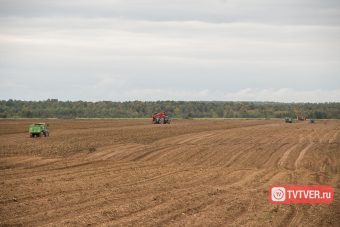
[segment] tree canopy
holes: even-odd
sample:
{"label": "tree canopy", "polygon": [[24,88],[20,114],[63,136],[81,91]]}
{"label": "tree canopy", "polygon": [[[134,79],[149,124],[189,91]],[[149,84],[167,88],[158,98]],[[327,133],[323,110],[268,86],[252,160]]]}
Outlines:
{"label": "tree canopy", "polygon": [[301,115],[308,118],[325,119],[340,119],[340,103],[286,103],[264,102],[247,102],[193,101],[157,101],[153,102],[131,101],[122,102],[102,101],[97,102],[79,101],[60,101],[56,99],[50,99],[42,101],[23,101],[22,100],[0,100],[0,118],[149,118],[153,113],[161,111],[167,111],[171,117],[178,118],[273,118],[296,117],[296,115]]}

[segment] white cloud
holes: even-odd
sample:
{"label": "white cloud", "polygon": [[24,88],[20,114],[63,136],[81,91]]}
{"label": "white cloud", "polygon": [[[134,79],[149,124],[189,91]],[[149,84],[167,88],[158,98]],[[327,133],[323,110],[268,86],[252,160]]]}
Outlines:
{"label": "white cloud", "polygon": [[148,60],[161,63],[170,62],[177,64],[193,64],[222,65],[226,63],[242,62],[247,64],[260,63],[282,65],[288,64],[333,63],[340,59],[340,46],[338,42],[340,34],[340,27],[334,26],[279,26],[250,23],[222,23],[218,24],[195,21],[181,22],[166,22],[136,21],[116,19],[94,19],[74,18],[52,19],[32,18],[28,19],[18,18],[13,18],[2,21],[2,33],[0,37],[0,47],[10,60],[25,58],[29,61],[35,58],[41,60],[66,61],[71,62],[75,60],[91,62],[95,64],[99,62],[120,61],[140,62],[144,64]]}
{"label": "white cloud", "polygon": [[287,88],[275,89],[259,89],[247,88],[235,92],[215,91],[204,90],[190,91],[173,90],[153,89],[149,89],[135,90],[124,94],[124,96],[133,97],[133,100],[147,100],[151,101],[164,100],[175,100],[179,101],[183,100],[194,101],[212,101],[210,100],[219,101],[265,101],[288,102],[340,102],[340,89],[334,90],[296,90]]}
{"label": "white cloud", "polygon": [[[16,1],[3,1],[9,10],[0,10],[0,98],[37,99],[46,98],[100,100],[162,99],[187,100],[233,100],[296,101],[339,101],[338,90],[340,86],[340,23],[332,16],[339,11],[339,4],[331,0],[323,1],[285,1],[277,2],[262,0],[256,4],[251,1],[172,1],[155,2],[150,0],[140,1],[103,1],[99,3],[86,0],[80,5],[75,2],[64,1],[50,2],[35,0],[21,5]],[[295,23],[287,19],[292,11],[295,16],[300,15]],[[79,12],[69,13],[70,8],[79,6]],[[41,87],[41,94],[34,89],[38,82]],[[257,12],[258,17],[247,16],[249,12]],[[329,11],[331,22],[323,14]],[[309,15],[313,11],[316,15]]]}
{"label": "white cloud", "polygon": [[27,17],[63,17],[67,16],[86,17],[112,17],[139,20],[162,21],[180,21],[197,20],[209,22],[247,22],[252,21],[258,23],[289,24],[339,24],[339,11],[340,5],[338,0],[284,0],[279,1],[263,0],[229,0],[225,1],[221,0],[148,0],[101,0],[97,1],[89,0],[60,0],[56,1],[52,0],[32,0],[28,1],[16,0],[0,0],[0,16],[15,16],[19,15]]}
{"label": "white cloud", "polygon": [[244,89],[237,92],[228,92],[223,95],[224,99],[227,100],[252,101],[269,101],[290,102],[340,102],[340,89],[334,90],[323,90],[319,89],[315,90],[296,90],[287,88],[275,89],[254,89],[248,88],[250,89]]}

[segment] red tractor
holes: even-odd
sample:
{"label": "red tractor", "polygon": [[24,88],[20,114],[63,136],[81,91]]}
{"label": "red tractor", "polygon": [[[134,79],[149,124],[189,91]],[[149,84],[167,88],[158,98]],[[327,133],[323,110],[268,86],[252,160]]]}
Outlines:
{"label": "red tractor", "polygon": [[171,120],[169,116],[168,116],[166,112],[161,112],[157,113],[154,113],[152,117],[152,123],[155,124],[170,124]]}

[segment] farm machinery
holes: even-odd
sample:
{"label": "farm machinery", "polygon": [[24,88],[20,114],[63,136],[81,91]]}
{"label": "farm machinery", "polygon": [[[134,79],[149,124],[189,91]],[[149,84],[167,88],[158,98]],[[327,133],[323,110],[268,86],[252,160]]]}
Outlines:
{"label": "farm machinery", "polygon": [[171,120],[167,113],[165,112],[160,112],[158,113],[154,113],[152,117],[152,123],[155,124],[170,124]]}
{"label": "farm machinery", "polygon": [[285,119],[285,123],[293,123],[293,119],[290,117],[286,117]]}
{"label": "farm machinery", "polygon": [[34,123],[36,124],[31,124],[29,128],[29,131],[30,137],[40,137],[45,136],[45,137],[49,136],[48,124],[44,123]]}
{"label": "farm machinery", "polygon": [[301,115],[297,115],[296,119],[299,121],[305,121],[306,119],[307,118]]}

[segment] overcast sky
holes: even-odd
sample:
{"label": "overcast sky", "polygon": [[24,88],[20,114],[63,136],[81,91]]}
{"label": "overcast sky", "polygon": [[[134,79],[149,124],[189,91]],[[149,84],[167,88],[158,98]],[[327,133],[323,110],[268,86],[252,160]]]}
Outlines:
{"label": "overcast sky", "polygon": [[57,0],[0,0],[0,99],[43,100],[49,98],[56,98],[60,100],[86,100],[91,101],[108,100],[115,101],[138,100],[222,100],[229,101],[340,102],[340,0],[334,0],[136,0]]}

